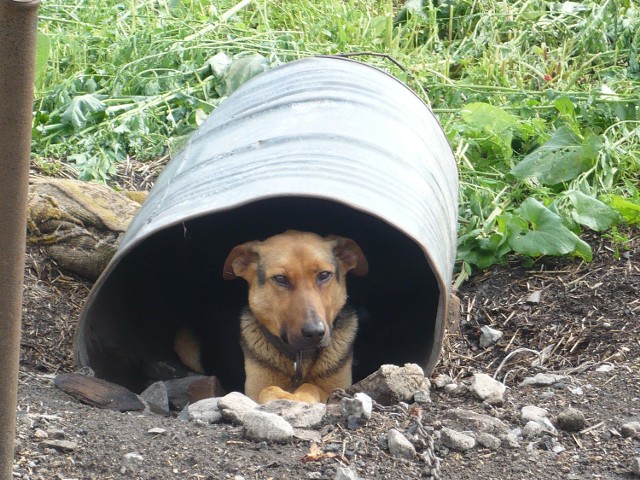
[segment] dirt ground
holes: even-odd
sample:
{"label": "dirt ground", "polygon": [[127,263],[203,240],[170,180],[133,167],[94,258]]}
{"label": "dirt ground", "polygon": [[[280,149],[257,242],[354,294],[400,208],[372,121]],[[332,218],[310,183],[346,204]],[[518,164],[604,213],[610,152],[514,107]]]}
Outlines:
{"label": "dirt ground", "polygon": [[[442,359],[434,374],[447,374],[463,383],[474,373],[494,374],[508,386],[507,400],[501,407],[489,407],[468,395],[455,396],[432,388],[432,402],[419,408],[402,406],[375,410],[368,424],[351,431],[340,421],[329,421],[321,430],[320,455],[309,461],[310,443],[299,439],[285,445],[257,443],[244,439],[242,428],[228,424],[202,425],[147,413],[121,413],[84,406],[54,387],[52,380],[58,372],[73,371],[71,352],[75,321],[90,284],[59,271],[38,249],[28,250],[18,409],[18,436],[13,477],[25,479],[335,479],[338,468],[347,465],[363,479],[412,479],[429,477],[424,459],[405,460],[392,457],[382,440],[390,427],[412,432],[418,423],[428,432],[438,431],[451,408],[464,408],[496,417],[513,427],[522,426],[518,413],[525,404],[545,407],[553,417],[570,405],[586,415],[586,427],[577,433],[558,431],[557,436],[494,450],[478,447],[464,453],[446,449],[436,442],[434,453],[441,459],[439,479],[530,479],[551,478],[574,479],[632,479],[631,462],[640,455],[640,439],[625,438],[619,431],[622,424],[640,419],[640,233],[631,230],[624,245],[597,236],[590,238],[595,258],[590,264],[568,259],[545,259],[526,269],[519,261],[481,273],[469,280],[459,292],[462,318],[459,327],[447,333]],[[523,378],[540,372],[569,374],[569,381],[544,388],[518,386]],[[481,326],[488,324],[505,333],[495,346],[484,349],[478,345]],[[69,440],[70,446],[47,444],[53,439]],[[425,453],[425,445],[417,442],[418,455]],[[539,302],[529,295],[540,291]]]}

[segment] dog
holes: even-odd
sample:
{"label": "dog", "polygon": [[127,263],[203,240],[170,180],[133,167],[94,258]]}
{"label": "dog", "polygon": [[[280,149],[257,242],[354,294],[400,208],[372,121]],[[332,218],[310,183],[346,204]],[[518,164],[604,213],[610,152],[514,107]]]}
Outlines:
{"label": "dog", "polygon": [[[368,274],[368,262],[360,247],[351,239],[335,236],[322,237],[313,233],[290,230],[262,241],[252,241],[234,247],[226,258],[222,275],[227,281],[242,277],[248,284],[248,305],[240,315],[240,334],[246,378],[244,394],[260,403],[267,403],[281,398],[309,403],[325,402],[335,389],[347,389],[352,383],[353,346],[358,328],[358,320],[354,310],[347,305],[346,276],[348,272],[360,276]],[[199,359],[201,345],[192,332],[183,329],[176,334],[174,348],[182,362],[194,371],[203,372]]]}

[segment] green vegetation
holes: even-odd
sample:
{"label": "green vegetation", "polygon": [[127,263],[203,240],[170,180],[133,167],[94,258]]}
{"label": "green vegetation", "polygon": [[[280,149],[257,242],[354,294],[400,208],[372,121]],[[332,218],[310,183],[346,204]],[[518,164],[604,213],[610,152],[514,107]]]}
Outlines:
{"label": "green vegetation", "polygon": [[578,237],[587,228],[619,237],[615,225],[640,224],[640,7],[630,0],[591,0],[580,2],[469,0],[408,0],[404,6],[390,0],[323,0],[311,2],[296,0],[159,0],[42,2],[40,64],[48,58],[48,68],[38,70],[33,152],[42,161],[74,163],[81,178],[106,181],[127,154],[141,160],[154,159],[178,147],[223,98],[245,80],[275,64],[315,54],[370,52],[390,55],[400,66],[380,56],[359,57],[405,80],[431,106],[445,128],[458,159],[461,178],[459,252],[462,279],[473,269],[504,261],[511,251],[527,256],[574,254],[588,261],[593,256],[588,245]]}

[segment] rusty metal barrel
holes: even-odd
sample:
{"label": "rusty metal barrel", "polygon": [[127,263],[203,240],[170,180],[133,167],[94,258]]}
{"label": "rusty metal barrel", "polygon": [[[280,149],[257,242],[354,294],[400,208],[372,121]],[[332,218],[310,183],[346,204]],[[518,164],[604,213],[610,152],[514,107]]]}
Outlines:
{"label": "rusty metal barrel", "polygon": [[365,377],[383,364],[418,363],[430,375],[441,351],[456,248],[458,182],[455,158],[441,126],[425,103],[400,81],[375,67],[343,58],[315,57],[288,63],[254,77],[227,98],[196,131],[183,150],[168,163],[121,242],[120,248],[89,294],[78,323],[75,349],[79,365],[92,367],[97,376],[139,391],[152,381],[183,375],[171,344],[177,329],[187,325],[200,335],[204,368],[218,377],[227,390],[242,390],[244,375],[239,340],[238,314],[248,301],[246,283],[223,281],[222,268],[227,254],[236,245],[292,229],[351,237],[361,246],[370,264],[368,276],[348,278],[349,303],[358,311],[360,320],[354,360],[354,380]]}

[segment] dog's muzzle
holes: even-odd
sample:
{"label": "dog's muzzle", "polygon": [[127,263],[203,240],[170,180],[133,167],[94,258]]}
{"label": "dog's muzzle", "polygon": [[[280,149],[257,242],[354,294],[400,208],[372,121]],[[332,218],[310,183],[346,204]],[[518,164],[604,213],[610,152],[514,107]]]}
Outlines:
{"label": "dog's muzzle", "polygon": [[306,314],[304,322],[299,332],[292,332],[287,335],[290,346],[295,350],[300,351],[321,348],[328,346],[330,339],[330,333],[326,324],[320,317],[315,310],[309,309]]}

